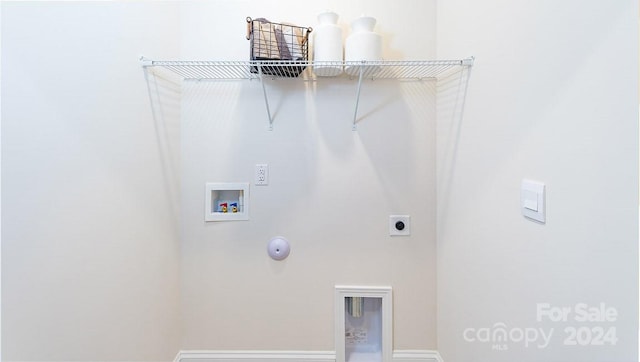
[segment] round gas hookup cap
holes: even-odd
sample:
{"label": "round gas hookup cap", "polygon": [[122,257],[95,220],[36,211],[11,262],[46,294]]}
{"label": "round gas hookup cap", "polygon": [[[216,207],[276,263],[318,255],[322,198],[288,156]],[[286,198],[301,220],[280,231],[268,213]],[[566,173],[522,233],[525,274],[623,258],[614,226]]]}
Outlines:
{"label": "round gas hookup cap", "polygon": [[287,258],[290,252],[290,245],[288,240],[280,236],[272,238],[269,242],[267,250],[270,257],[273,259],[278,261]]}

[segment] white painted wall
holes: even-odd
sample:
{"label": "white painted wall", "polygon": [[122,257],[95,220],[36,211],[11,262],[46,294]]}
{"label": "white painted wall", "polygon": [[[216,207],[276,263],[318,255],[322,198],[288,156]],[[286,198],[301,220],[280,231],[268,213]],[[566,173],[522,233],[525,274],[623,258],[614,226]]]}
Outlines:
{"label": "white painted wall", "polygon": [[257,18],[265,18],[271,21],[292,23],[301,26],[316,26],[318,13],[329,10],[339,14],[338,24],[343,28],[343,38],[349,34],[351,22],[362,15],[373,16],[378,20],[374,30],[383,36],[383,55],[385,59],[394,60],[431,59],[435,57],[436,29],[436,1],[402,0],[391,2],[379,0],[352,0],[347,2],[336,0],[324,0],[303,3],[290,0],[218,0],[210,1],[181,1],[181,54],[184,59],[208,59],[229,60],[248,59],[249,43],[246,39],[246,17]]}
{"label": "white painted wall", "polygon": [[[270,133],[259,82],[186,83],[183,91],[182,126],[182,218],[184,349],[333,350],[333,285],[388,285],[394,287],[394,349],[436,349],[435,184],[435,85],[431,83],[365,82],[359,113],[364,116],[357,132],[350,131],[357,84],[353,81],[328,79],[312,83],[279,81],[267,83],[275,119],[274,130]],[[378,19],[378,30],[385,35],[385,57],[400,59],[427,59],[435,57],[435,1],[354,2],[324,1],[303,4],[295,1],[201,1],[184,5],[182,16],[182,57],[188,59],[248,59],[249,43],[244,39],[247,15],[315,27],[317,13],[328,8],[338,13],[346,31],[350,21],[364,12]],[[203,222],[204,188],[206,182],[252,182],[255,163],[270,164],[270,186],[251,188],[251,220],[247,222],[208,223]],[[280,234],[291,240],[292,250],[288,260],[274,263],[265,252],[269,238]],[[388,234],[388,215],[412,214],[412,237],[391,239]]]}
{"label": "white painted wall", "polygon": [[176,200],[177,190],[170,189],[171,169],[170,144],[179,142],[176,124],[180,109],[171,109],[172,88],[160,80],[156,94],[168,99],[161,116],[154,120],[142,71],[136,60],[140,54],[152,54],[159,57],[176,57],[178,50],[178,7],[172,3],[63,2],[2,2],[2,334],[2,360],[172,360],[179,347],[179,254]]}
{"label": "white painted wall", "polygon": [[[328,7],[342,14],[342,26],[364,12],[378,18],[386,57],[396,59],[433,58],[435,51],[435,2],[404,1],[402,5],[326,2],[311,8],[290,1],[282,12],[281,2],[251,2],[220,1],[185,3],[2,3],[3,50],[3,246],[3,357],[8,360],[103,359],[169,359],[177,349],[333,349],[333,284],[389,285],[394,286],[396,349],[435,348],[435,193],[434,85],[429,83],[365,85],[360,114],[365,115],[356,134],[349,129],[356,83],[349,81],[269,85],[276,114],[276,132],[266,132],[266,119],[258,83],[186,84],[182,120],[182,285],[184,308],[179,309],[177,297],[179,254],[172,201],[176,201],[171,148],[176,110],[171,85],[159,77],[150,77],[156,115],[152,116],[141,70],[133,59],[141,54],[156,58],[178,58],[178,46],[183,58],[244,59],[249,51],[244,35],[247,15],[315,25],[315,15]],[[271,186],[253,191],[251,222],[205,225],[202,219],[203,189],[205,181],[252,181],[253,163],[265,162],[271,165]],[[276,265],[265,254],[266,240],[277,233],[290,237],[294,247],[290,260]],[[411,238],[393,239],[387,236],[387,216],[393,213],[410,213],[414,221]],[[415,42],[414,25],[419,22],[422,42]],[[184,329],[177,320],[181,310],[185,318]],[[33,204],[40,207],[34,220]]]}
{"label": "white painted wall", "polygon": [[[1,335],[2,317],[2,221],[1,223],[2,217],[2,175],[1,177],[2,171],[2,117],[0,116],[0,333]],[[0,5],[0,50],[2,46],[1,26],[2,12],[2,8]],[[2,88],[0,85],[0,115],[2,114]],[[1,84],[2,64],[2,57],[0,57],[0,82]],[[0,336],[0,360],[2,355],[2,339]]]}
{"label": "white painted wall", "polygon": [[[485,1],[450,0],[438,2],[438,56],[443,58],[469,53],[478,56],[471,77],[463,118],[452,117],[448,93],[438,109],[438,348],[445,361],[637,361],[638,319],[638,123],[638,80],[637,1]],[[463,337],[464,329],[490,327],[502,321],[508,329],[533,327],[556,330],[550,345],[546,349],[509,342],[507,351],[492,350],[492,343],[467,342]],[[573,307],[578,303],[597,305],[602,302],[618,310],[618,321],[606,323],[577,323],[571,313],[567,322],[536,321],[536,303]],[[523,177],[541,181],[547,184],[547,224],[540,225],[522,218],[519,209],[519,186]],[[563,346],[566,327],[615,327],[619,340],[616,346]]]}
{"label": "white painted wall", "polygon": [[[363,12],[378,18],[378,31],[385,35],[385,56],[389,59],[435,58],[436,1],[326,1],[309,4],[290,1],[219,0],[214,2],[42,3],[2,3],[2,357],[6,360],[170,360],[178,349],[333,349],[333,285],[338,284],[391,285],[394,289],[394,349],[440,349],[446,361],[602,361],[631,361],[637,358],[637,67],[637,5],[632,2],[479,2],[452,0],[438,3],[437,52],[442,59],[477,55],[462,118],[453,107],[458,79],[441,84],[436,128],[435,84],[380,82],[364,84],[359,131],[350,132],[355,83],[350,81],[268,82],[276,129],[269,133],[259,82],[188,83],[184,87],[181,108],[170,81],[151,77],[156,117],[152,115],[141,70],[133,59],[142,54],[155,58],[242,59],[248,55],[244,18],[251,15],[315,26],[315,14],[327,8],[339,12],[342,26]],[[508,351],[496,352],[488,344],[464,342],[462,331],[502,322],[511,327],[555,328],[558,337],[566,325],[534,321],[537,302],[565,305],[606,303],[618,310],[617,333],[618,347],[563,347],[559,337],[545,350],[510,345]],[[270,164],[270,186],[253,189],[250,222],[203,223],[203,190],[206,181],[252,181],[254,163]],[[518,209],[520,180],[527,177],[548,183],[548,223],[542,226],[522,219]],[[413,237],[400,239],[387,237],[387,216],[393,213],[411,213]],[[280,233],[292,241],[292,256],[280,264],[266,258],[267,239]],[[178,116],[181,141],[179,178],[175,172]],[[436,271],[436,228],[439,267]],[[175,216],[182,216],[179,234]]]}

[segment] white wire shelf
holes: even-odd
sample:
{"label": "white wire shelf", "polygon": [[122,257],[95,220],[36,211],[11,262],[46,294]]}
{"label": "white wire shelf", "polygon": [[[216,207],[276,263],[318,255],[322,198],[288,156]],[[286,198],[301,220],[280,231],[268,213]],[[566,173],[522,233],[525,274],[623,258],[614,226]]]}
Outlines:
{"label": "white wire shelf", "polygon": [[[391,79],[414,80],[436,79],[448,74],[456,69],[473,65],[474,57],[458,60],[385,61],[339,61],[335,62],[291,61],[190,61],[152,60],[141,58],[142,67],[161,67],[171,71],[184,79],[205,80],[223,80],[260,79],[261,73],[263,77],[276,78],[299,78],[307,80],[321,78],[329,79],[333,77],[317,77],[313,72],[313,67],[340,67],[347,71],[338,77],[359,78],[361,69],[363,79]],[[296,77],[286,76],[299,71],[300,75]]]}
{"label": "white wire shelf", "polygon": [[[384,61],[337,61],[333,62],[293,61],[179,61],[171,60],[151,60],[141,56],[140,61],[146,75],[146,68],[160,67],[170,71],[187,80],[246,80],[270,78],[275,79],[301,79],[306,80],[329,79],[341,77],[357,79],[357,89],[352,129],[356,129],[360,92],[363,79],[372,79],[426,80],[442,78],[459,70],[473,66],[474,57],[457,60]],[[327,67],[344,69],[344,73],[335,77],[318,77],[313,72],[314,67]],[[269,122],[269,129],[273,130],[273,116],[270,110],[267,92],[263,81],[262,86],[266,109]]]}

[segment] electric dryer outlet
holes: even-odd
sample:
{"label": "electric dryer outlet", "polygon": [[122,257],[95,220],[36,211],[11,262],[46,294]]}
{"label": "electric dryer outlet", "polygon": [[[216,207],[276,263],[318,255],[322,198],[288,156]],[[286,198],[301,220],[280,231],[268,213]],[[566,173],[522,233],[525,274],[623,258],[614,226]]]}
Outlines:
{"label": "electric dryer outlet", "polygon": [[407,236],[411,235],[411,219],[410,215],[389,215],[389,232],[390,236]]}

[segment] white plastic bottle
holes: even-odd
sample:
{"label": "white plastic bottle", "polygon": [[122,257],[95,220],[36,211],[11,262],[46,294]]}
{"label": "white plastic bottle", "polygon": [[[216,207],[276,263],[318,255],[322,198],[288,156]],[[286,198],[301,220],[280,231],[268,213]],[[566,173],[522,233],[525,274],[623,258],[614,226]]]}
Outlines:
{"label": "white plastic bottle", "polygon": [[338,14],[329,11],[318,14],[318,19],[319,25],[313,29],[313,56],[314,62],[339,62],[340,64],[333,64],[329,63],[314,65],[313,70],[317,76],[335,76],[339,75],[344,71],[342,70],[343,50],[342,29],[337,24]]}
{"label": "white plastic bottle", "polygon": [[[347,38],[345,44],[345,61],[378,61],[382,60],[382,40],[381,36],[373,31],[376,23],[376,18],[366,16],[362,16],[351,23],[352,32]],[[351,75],[357,75],[361,68],[358,65],[346,66],[345,72]],[[380,69],[377,68],[368,68],[366,72],[370,74]]]}

